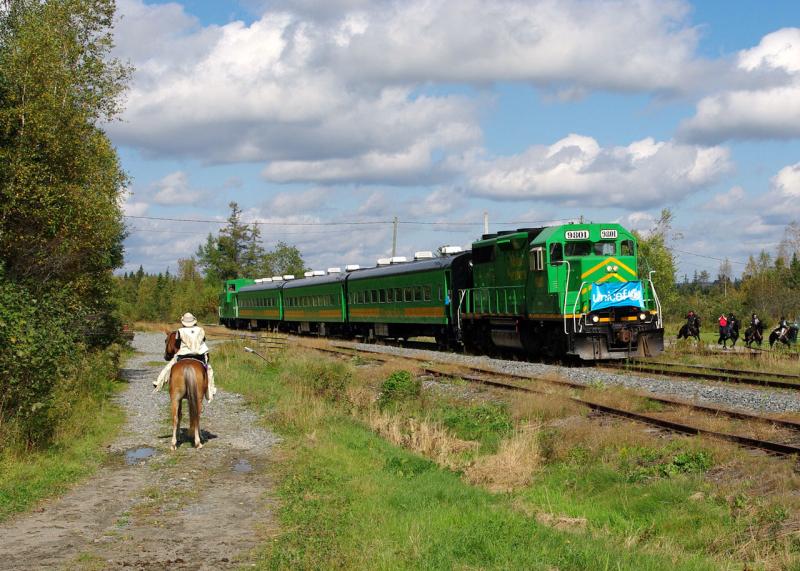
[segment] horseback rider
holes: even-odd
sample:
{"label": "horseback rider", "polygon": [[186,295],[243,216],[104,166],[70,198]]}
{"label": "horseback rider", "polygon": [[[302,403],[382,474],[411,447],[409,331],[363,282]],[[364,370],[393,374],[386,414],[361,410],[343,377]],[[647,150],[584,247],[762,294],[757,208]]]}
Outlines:
{"label": "horseback rider", "polygon": [[687,314],[686,318],[688,327],[696,329],[699,333],[700,327],[700,319],[698,315],[691,309]]}
{"label": "horseback rider", "polygon": [[778,340],[783,341],[786,337],[789,331],[789,325],[785,317],[786,316],[781,316],[780,321],[778,327],[774,331],[778,333]]}
{"label": "horseback rider", "polygon": [[722,344],[726,338],[727,334],[728,320],[725,314],[723,314],[718,318],[719,328],[719,335],[718,344]]}
{"label": "horseback rider", "polygon": [[182,327],[178,329],[178,336],[181,346],[159,375],[158,379],[152,383],[155,388],[154,392],[159,391],[167,381],[172,367],[180,358],[194,358],[201,361],[205,365],[208,378],[208,389],[205,396],[209,402],[213,401],[216,390],[213,371],[209,361],[209,349],[206,343],[206,334],[202,327],[197,326],[197,320],[191,313],[187,312],[181,318]]}
{"label": "horseback rider", "polygon": [[738,334],[739,326],[738,321],[733,312],[729,312],[727,330],[728,337],[734,336],[734,334]]}
{"label": "horseback rider", "polygon": [[752,313],[751,320],[749,325],[750,337],[750,343],[756,342],[761,345],[763,338],[763,332],[764,326],[762,321],[758,317],[756,313]]}

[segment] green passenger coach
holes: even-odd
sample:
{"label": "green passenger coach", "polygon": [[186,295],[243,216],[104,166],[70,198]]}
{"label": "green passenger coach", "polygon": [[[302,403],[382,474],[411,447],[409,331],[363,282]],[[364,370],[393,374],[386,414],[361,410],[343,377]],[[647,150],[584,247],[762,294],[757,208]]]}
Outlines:
{"label": "green passenger coach", "polygon": [[283,318],[284,306],[281,295],[282,281],[263,281],[258,281],[239,290],[239,309],[238,322],[240,326],[252,329],[269,328],[276,328]]}
{"label": "green passenger coach", "polygon": [[346,321],[345,288],[346,274],[336,271],[327,275],[308,277],[304,279],[290,281],[285,283],[282,289],[284,307],[283,322],[288,330],[303,333],[316,333],[320,335],[337,334],[342,332]]}
{"label": "green passenger coach", "polygon": [[391,264],[353,272],[347,279],[348,309],[348,320],[353,331],[368,338],[383,337],[405,339],[416,336],[433,336],[444,346],[455,341],[455,324],[458,316],[454,300],[456,290],[470,285],[465,280],[469,255],[461,254]]}

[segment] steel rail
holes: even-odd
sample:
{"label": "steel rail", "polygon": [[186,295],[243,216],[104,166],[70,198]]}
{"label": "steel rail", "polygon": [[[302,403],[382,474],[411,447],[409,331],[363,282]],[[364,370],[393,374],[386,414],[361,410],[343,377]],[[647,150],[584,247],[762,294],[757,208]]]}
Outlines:
{"label": "steel rail", "polygon": [[[673,364],[649,363],[645,364],[633,363],[602,363],[597,367],[615,370],[626,370],[630,371],[688,378],[695,378],[713,380],[732,383],[793,390],[800,390],[800,376],[796,377],[790,374],[778,373],[774,374],[768,373],[762,373],[740,370],[728,370],[721,368]],[[773,380],[776,379],[798,378],[797,383],[784,380]],[[697,368],[697,371],[685,370],[687,368]],[[772,378],[759,378],[759,375]]]}
{"label": "steel rail", "polygon": [[[685,434],[702,436],[735,443],[746,447],[760,449],[768,452],[785,455],[800,454],[800,446],[764,440],[746,436],[719,432],[664,419],[650,415],[617,408],[585,399],[569,396],[563,397],[598,412],[636,421]],[[765,417],[727,409],[695,404],[634,392],[635,395],[666,404],[689,407],[693,409],[742,419],[768,423],[800,431],[800,422]],[[507,390],[539,394],[548,394],[535,388],[509,384],[495,379],[461,374],[428,366],[423,366],[419,368],[427,373],[442,376],[456,376],[470,382]],[[330,348],[307,346],[308,348],[334,354],[355,355],[365,352],[377,360],[385,361],[394,358],[422,361],[431,361],[421,357],[387,354],[366,349],[337,346]],[[536,381],[567,386],[580,389],[589,388],[581,384],[517,374],[510,374],[457,364],[440,363],[496,376]]]}

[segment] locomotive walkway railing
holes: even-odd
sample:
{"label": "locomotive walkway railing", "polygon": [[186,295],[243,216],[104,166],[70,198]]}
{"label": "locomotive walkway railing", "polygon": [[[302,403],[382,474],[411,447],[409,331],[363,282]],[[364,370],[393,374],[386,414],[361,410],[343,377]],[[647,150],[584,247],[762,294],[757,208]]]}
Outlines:
{"label": "locomotive walkway railing", "polygon": [[481,314],[514,315],[523,313],[525,297],[524,286],[499,286],[497,287],[479,287],[460,290],[461,303],[459,309],[462,314]]}

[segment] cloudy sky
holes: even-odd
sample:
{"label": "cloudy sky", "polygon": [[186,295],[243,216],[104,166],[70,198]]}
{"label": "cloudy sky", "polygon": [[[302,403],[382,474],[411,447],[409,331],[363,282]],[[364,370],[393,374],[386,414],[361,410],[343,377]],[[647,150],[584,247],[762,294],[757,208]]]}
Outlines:
{"label": "cloudy sky", "polygon": [[800,3],[795,1],[663,0],[217,0],[174,2],[120,0],[115,54],[136,68],[122,119],[106,127],[133,179],[125,206],[129,230],[125,269],[162,271],[193,252],[209,231],[217,232],[233,199],[243,208],[245,221],[258,221],[267,247],[281,240],[297,245],[312,268],[371,262],[391,251],[391,218],[399,217],[398,256],[449,244],[466,246],[482,232],[483,211],[489,213],[491,231],[570,220],[618,221],[631,228],[648,229],[664,206],[673,209],[681,276],[705,269],[715,274],[720,258],[729,257],[738,272],[749,254],[775,249],[787,223],[800,219]]}

